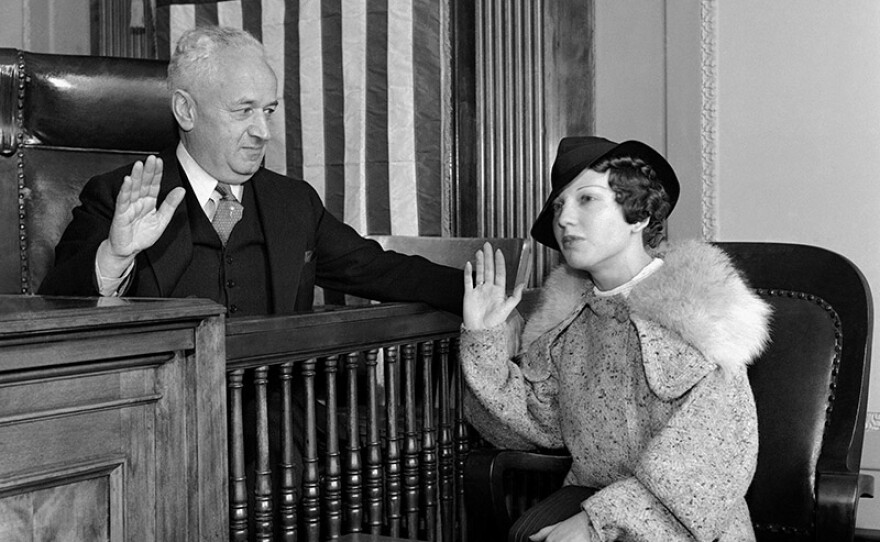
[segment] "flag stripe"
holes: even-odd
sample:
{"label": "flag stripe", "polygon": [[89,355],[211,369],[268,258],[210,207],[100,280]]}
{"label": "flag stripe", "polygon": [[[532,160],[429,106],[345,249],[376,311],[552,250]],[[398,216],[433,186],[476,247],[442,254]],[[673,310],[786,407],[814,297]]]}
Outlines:
{"label": "flag stripe", "polygon": [[173,50],[182,34],[188,30],[196,26],[195,5],[172,5],[170,11],[170,43]]}
{"label": "flag stripe", "polygon": [[389,133],[389,188],[391,215],[392,235],[418,235],[418,211],[417,207],[414,135],[413,120],[413,47],[412,6],[408,1],[395,5],[395,9],[389,11],[388,47],[389,51],[388,117]]}
{"label": "flag stripe", "polygon": [[242,0],[242,28],[247,31],[257,39],[262,42],[262,1]]}
{"label": "flag stripe", "polygon": [[441,235],[441,176],[442,172],[441,155],[442,118],[441,99],[440,32],[441,17],[440,3],[433,0],[413,0],[413,58],[418,60],[414,65],[414,103],[415,157],[417,166],[418,230],[420,235]]}
{"label": "flag stripe", "polygon": [[313,186],[326,202],[326,166],[324,140],[324,102],[322,52],[321,0],[301,0],[299,29],[300,87],[301,103],[308,105],[301,108],[302,133],[307,135],[302,138],[303,158],[303,178]]}
{"label": "flag stripe", "polygon": [[284,18],[284,47],[285,75],[283,81],[283,99],[285,106],[285,137],[287,153],[286,162],[287,175],[303,180],[303,152],[300,89],[299,24],[300,10],[299,1],[287,2]]}
{"label": "flag stripe", "polygon": [[368,233],[386,235],[391,233],[391,220],[388,184],[389,179],[388,170],[388,85],[388,22],[388,7],[387,0],[370,0],[366,21],[367,27],[366,58],[367,65],[366,82],[366,135],[365,150],[366,170],[365,174],[366,192],[367,224]]}
{"label": "flag stripe", "polygon": [[344,214],[345,222],[361,233],[366,233],[365,182],[365,130],[366,38],[366,8],[363,2],[342,2],[342,59],[344,92],[343,93],[343,119],[345,134],[345,207]]}
{"label": "flag stripe", "polygon": [[170,27],[171,9],[167,6],[162,7],[157,7],[155,20],[156,30],[157,55],[159,59],[168,61],[174,49],[175,43],[171,41],[171,31]]}
{"label": "flag stripe", "polygon": [[216,3],[197,3],[195,6],[195,18],[196,26],[203,26],[216,25],[219,23],[218,14],[218,8]]}
{"label": "flag stripe", "polygon": [[344,151],[345,147],[344,120],[344,87],[342,62],[341,15],[341,0],[321,0],[322,52],[322,65],[324,96],[324,135],[325,179],[325,207],[339,219],[344,219]]}
{"label": "flag stripe", "polygon": [[[283,22],[284,18],[285,4],[284,0],[263,0],[262,11],[263,22],[262,31],[264,47],[269,64],[274,71],[278,82],[278,93],[281,93],[286,71],[285,67],[284,48],[285,39]],[[265,160],[266,167],[282,175],[286,174],[285,109],[285,104],[281,100],[275,113],[270,120],[270,129],[273,136],[268,142]]]}
{"label": "flag stripe", "polygon": [[217,25],[243,29],[242,12],[242,0],[228,0],[216,3]]}

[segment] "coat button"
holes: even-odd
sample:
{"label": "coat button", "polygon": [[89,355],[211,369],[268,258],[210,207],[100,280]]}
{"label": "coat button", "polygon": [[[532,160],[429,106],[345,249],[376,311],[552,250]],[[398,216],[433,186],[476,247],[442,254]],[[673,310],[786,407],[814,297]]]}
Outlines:
{"label": "coat button", "polygon": [[226,283],[226,287],[228,288],[232,288],[236,286],[236,284],[234,280],[228,280]]}
{"label": "coat button", "polygon": [[239,310],[237,306],[233,304],[234,305],[230,305],[229,310],[229,312],[234,314],[235,313]]}

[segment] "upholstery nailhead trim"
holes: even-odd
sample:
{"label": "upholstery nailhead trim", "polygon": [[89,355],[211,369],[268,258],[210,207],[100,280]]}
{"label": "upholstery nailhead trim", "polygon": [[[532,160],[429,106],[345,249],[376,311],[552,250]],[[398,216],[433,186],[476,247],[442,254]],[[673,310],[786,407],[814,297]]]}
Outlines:
{"label": "upholstery nailhead trim", "polygon": [[18,64],[19,76],[17,113],[15,119],[17,130],[16,136],[18,149],[17,155],[18,181],[19,217],[20,274],[21,294],[32,294],[28,255],[28,240],[26,224],[26,203],[30,190],[25,186],[24,161],[24,154],[20,147],[24,141],[24,124],[23,117],[24,113],[26,72],[23,52],[19,51],[18,58]]}
{"label": "upholstery nailhead trim", "polygon": [[[827,401],[825,427],[828,427],[834,404],[842,349],[842,327],[840,319],[833,307],[824,300],[814,295],[801,292],[777,289],[756,289],[757,294],[764,297],[782,297],[795,298],[816,304],[825,310],[835,329],[834,335],[835,339],[834,356],[831,372],[831,380],[829,386],[829,393]],[[815,531],[815,512],[813,520],[807,528],[794,527],[770,523],[766,524],[755,524],[754,528],[759,531],[764,531],[802,537],[811,537]],[[814,498],[814,512],[816,503]]]}

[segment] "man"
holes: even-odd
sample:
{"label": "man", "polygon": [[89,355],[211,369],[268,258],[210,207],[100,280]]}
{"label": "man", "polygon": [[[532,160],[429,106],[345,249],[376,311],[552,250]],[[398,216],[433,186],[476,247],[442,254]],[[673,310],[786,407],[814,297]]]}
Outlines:
{"label": "man", "polygon": [[315,190],[305,182],[275,174],[261,167],[270,133],[269,119],[278,105],[277,82],[260,43],[244,31],[211,27],[195,29],[182,36],[167,70],[172,110],[179,128],[180,144],[158,156],[91,179],[80,196],[81,202],[56,249],[55,265],[38,290],[43,295],[82,295],[211,298],[226,306],[229,316],[290,313],[312,308],[314,284],[372,299],[421,301],[460,314],[463,291],[459,271],[418,258],[383,251],[377,243],[365,239],[327,212]]}

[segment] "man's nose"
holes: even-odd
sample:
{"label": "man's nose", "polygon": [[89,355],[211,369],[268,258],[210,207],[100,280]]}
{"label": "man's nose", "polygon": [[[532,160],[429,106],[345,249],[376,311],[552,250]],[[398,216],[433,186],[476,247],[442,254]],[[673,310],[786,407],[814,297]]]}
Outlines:
{"label": "man's nose", "polygon": [[253,123],[252,121],[247,132],[252,136],[263,140],[267,140],[271,138],[271,133],[269,123],[269,118],[268,114],[261,112],[254,116]]}

